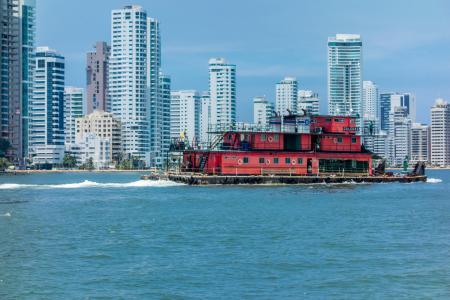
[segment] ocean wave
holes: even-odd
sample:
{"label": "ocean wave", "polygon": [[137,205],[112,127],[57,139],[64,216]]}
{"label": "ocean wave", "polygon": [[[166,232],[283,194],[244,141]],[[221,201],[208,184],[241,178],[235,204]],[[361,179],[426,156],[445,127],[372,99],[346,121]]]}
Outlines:
{"label": "ocean wave", "polygon": [[442,179],[436,178],[427,178],[427,181],[425,182],[430,183],[441,183],[442,181]]}
{"label": "ocean wave", "polygon": [[117,188],[140,187],[168,187],[184,185],[185,184],[177,183],[172,181],[166,180],[159,180],[155,181],[147,180],[140,180],[132,182],[124,183],[100,183],[92,181],[86,180],[79,183],[55,184],[0,184],[0,189],[24,189],[29,188],[52,189],[66,189],[89,188],[97,187],[102,188]]}

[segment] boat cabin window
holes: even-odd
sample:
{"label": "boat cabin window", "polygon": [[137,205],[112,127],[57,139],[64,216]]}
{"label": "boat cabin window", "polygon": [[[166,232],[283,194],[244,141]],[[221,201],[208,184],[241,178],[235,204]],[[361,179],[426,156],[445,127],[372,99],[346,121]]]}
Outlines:
{"label": "boat cabin window", "polygon": [[343,141],[342,137],[338,137],[337,139],[337,143],[342,143]]}
{"label": "boat cabin window", "polygon": [[261,134],[261,141],[264,142],[268,139],[267,138],[266,134]]}
{"label": "boat cabin window", "polygon": [[357,143],[357,138],[356,137],[352,137],[352,143],[355,143],[353,144]]}
{"label": "boat cabin window", "polygon": [[343,123],[344,121],[344,119],[339,118],[335,118],[334,121],[338,123]]}
{"label": "boat cabin window", "polygon": [[276,141],[280,140],[279,139],[279,135],[278,134],[274,134],[273,136],[273,140]]}
{"label": "boat cabin window", "polygon": [[291,159],[289,158],[285,158],[285,162],[286,164],[290,164],[291,163]]}
{"label": "boat cabin window", "polygon": [[273,161],[274,164],[278,164],[279,162],[279,158],[274,158]]}
{"label": "boat cabin window", "polygon": [[230,133],[227,137],[227,138],[230,142],[232,140],[232,136]]}
{"label": "boat cabin window", "polygon": [[326,117],[325,122],[331,122],[331,118],[327,118]]}
{"label": "boat cabin window", "polygon": [[262,157],[259,158],[259,163],[262,164],[266,163],[265,162],[265,159]]}
{"label": "boat cabin window", "polygon": [[297,162],[299,165],[303,164],[303,158],[299,158],[298,157]]}
{"label": "boat cabin window", "polygon": [[247,157],[243,157],[243,162],[244,164],[248,164],[249,162],[249,158]]}

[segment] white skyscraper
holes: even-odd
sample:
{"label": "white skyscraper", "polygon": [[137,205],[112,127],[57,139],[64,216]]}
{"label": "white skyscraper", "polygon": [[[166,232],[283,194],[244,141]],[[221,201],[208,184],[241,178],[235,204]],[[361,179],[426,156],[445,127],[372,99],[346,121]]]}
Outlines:
{"label": "white skyscraper", "polygon": [[212,125],[226,126],[234,124],[236,121],[236,66],[232,64],[227,63],[224,58],[211,58],[209,61],[209,90],[211,110],[211,121]]}
{"label": "white skyscraper", "polygon": [[288,115],[290,111],[290,113],[294,114],[297,112],[298,90],[298,84],[296,78],[292,77],[285,77],[283,80],[276,84],[276,99],[275,108],[276,112],[282,115]]}
{"label": "white skyscraper", "polygon": [[411,129],[411,157],[410,162],[415,163],[419,161],[425,162],[429,162],[430,149],[430,137],[429,126],[423,124],[417,123],[413,123]]}
{"label": "white skyscraper", "polygon": [[363,113],[362,114],[363,119],[375,122],[377,124],[379,124],[379,107],[380,109],[379,101],[379,97],[378,86],[371,81],[363,81],[362,104],[362,109]]}
{"label": "white skyscraper", "polygon": [[209,93],[207,92],[203,92],[201,96],[201,100],[200,119],[200,141],[204,146],[208,141],[208,135],[209,127],[211,123],[211,109]]}
{"label": "white skyscraper", "polygon": [[194,90],[182,90],[171,92],[171,107],[170,111],[171,115],[171,138],[178,138],[182,135],[184,135],[192,145],[194,139],[195,142],[199,141],[200,133],[200,121],[201,99],[199,93]]}
{"label": "white skyscraper", "polygon": [[389,143],[389,164],[396,166],[401,166],[404,160],[409,160],[411,157],[411,120],[408,115],[407,111],[405,107],[395,107],[394,112],[390,113],[389,136],[388,135]]}
{"label": "white skyscraper", "polygon": [[75,143],[76,135],[76,119],[84,116],[86,112],[84,93],[84,89],[76,87],[65,87],[64,92],[64,106],[65,140],[65,144],[67,145]]}
{"label": "white skyscraper", "polygon": [[314,91],[306,90],[298,90],[298,95],[297,112],[300,112],[301,110],[305,110],[310,114],[315,115],[319,115],[320,111],[318,94],[313,92]]}
{"label": "white skyscraper", "polygon": [[270,102],[263,96],[264,97],[254,97],[253,100],[253,114],[254,124],[265,126],[269,124],[270,118],[274,109],[273,104]]}
{"label": "white skyscraper", "polygon": [[438,166],[442,167],[450,165],[450,105],[442,99],[437,99],[434,106],[431,109],[431,165]]}
{"label": "white skyscraper", "polygon": [[160,68],[161,64],[159,23],[156,19],[150,18],[142,7],[135,5],[130,5],[120,9],[112,11],[111,52],[109,67],[108,86],[112,113],[121,121],[123,134],[122,139],[124,153],[138,158],[144,161],[147,165],[162,166],[165,148],[169,148],[165,139],[165,133],[169,132],[168,125],[170,121],[166,120],[169,113],[167,109],[170,98],[166,91],[160,91],[161,86],[167,87],[167,79],[160,80]]}
{"label": "white skyscraper", "polygon": [[352,34],[339,34],[328,39],[328,110],[330,115],[343,115],[362,116],[362,43],[360,35]]}
{"label": "white skyscraper", "polygon": [[47,47],[39,47],[36,49],[34,83],[33,96],[30,102],[29,109],[29,153],[33,162],[37,164],[45,164],[43,163],[55,164],[62,163],[64,152],[65,137],[64,134],[64,97],[65,75],[65,62],[64,57],[55,51]]}

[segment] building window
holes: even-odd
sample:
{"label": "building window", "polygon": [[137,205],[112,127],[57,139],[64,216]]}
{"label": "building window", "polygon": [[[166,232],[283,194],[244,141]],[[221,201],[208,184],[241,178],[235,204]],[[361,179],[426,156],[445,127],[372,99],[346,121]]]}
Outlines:
{"label": "building window", "polygon": [[266,163],[265,162],[265,159],[261,157],[259,159],[259,163],[262,164]]}
{"label": "building window", "polygon": [[273,161],[274,164],[278,164],[279,162],[279,158],[274,158]]}
{"label": "building window", "polygon": [[291,159],[289,158],[285,158],[285,162],[286,164],[290,164],[291,163]]}
{"label": "building window", "polygon": [[297,161],[298,164],[301,165],[303,164],[303,158],[298,158]]}
{"label": "building window", "polygon": [[243,157],[243,162],[244,164],[248,164],[249,162],[249,158],[247,157]]}

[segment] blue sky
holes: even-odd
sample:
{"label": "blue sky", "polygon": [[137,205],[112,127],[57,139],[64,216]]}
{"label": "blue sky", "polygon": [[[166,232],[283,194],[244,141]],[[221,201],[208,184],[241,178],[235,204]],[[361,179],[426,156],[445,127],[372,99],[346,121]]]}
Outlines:
{"label": "blue sky", "polygon": [[157,18],[161,22],[163,71],[172,76],[172,89],[195,89],[202,91],[208,88],[208,58],[220,56],[237,65],[237,101],[238,120],[252,120],[252,96],[265,95],[273,102],[276,83],[285,76],[294,76],[298,78],[300,88],[316,90],[321,98],[322,111],[326,112],[327,37],[339,33],[357,33],[363,36],[363,78],[378,83],[381,92],[397,91],[416,93],[418,121],[428,122],[429,108],[438,96],[450,100],[450,1],[429,0],[425,1],[388,0],[364,1],[286,0],[282,1],[268,0],[232,0],[222,1],[200,0],[167,0],[153,1],[137,0],[133,2],[118,0],[79,0],[75,1],[47,0],[37,0],[37,45],[47,45],[61,52],[67,58],[66,85],[85,86],[85,53],[90,50],[97,40],[110,41],[110,11],[128,4],[138,4],[143,6],[150,16]]}

